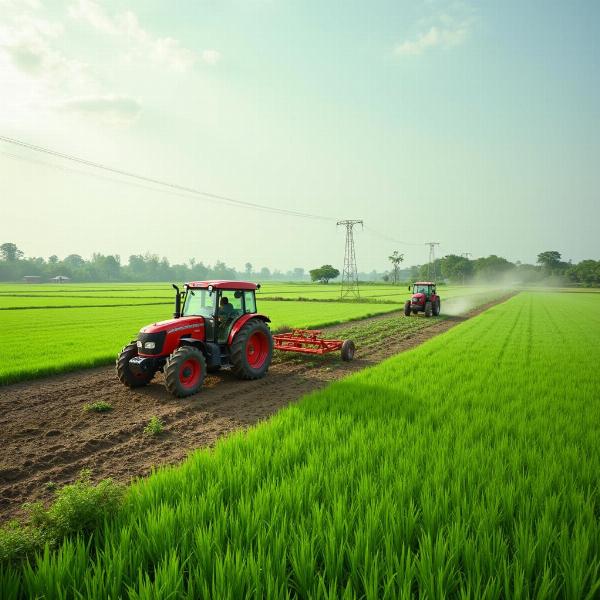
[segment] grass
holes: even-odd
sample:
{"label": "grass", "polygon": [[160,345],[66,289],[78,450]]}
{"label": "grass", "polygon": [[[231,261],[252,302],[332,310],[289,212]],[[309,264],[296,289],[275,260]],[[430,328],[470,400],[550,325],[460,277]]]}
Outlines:
{"label": "grass", "polygon": [[84,405],[84,410],[87,412],[94,412],[101,413],[110,411],[113,408],[111,403],[106,401],[98,401]]}
{"label": "grass", "polygon": [[150,420],[143,430],[144,434],[148,436],[155,436],[161,434],[164,430],[164,423],[156,416],[152,416]]}
{"label": "grass", "polygon": [[[72,370],[112,363],[124,345],[136,337],[139,330],[144,325],[171,317],[171,306],[125,306],[121,307],[76,308],[61,310],[14,310],[0,311],[0,325],[3,343],[0,349],[0,384]],[[395,310],[395,305],[373,305],[367,304],[339,306],[333,303],[272,302],[262,301],[259,305],[260,310],[271,316],[273,328],[277,328],[279,323],[291,323],[296,327],[319,326]]]}
{"label": "grass", "polygon": [[415,349],[312,394],[260,426],[220,441],[213,450],[198,451],[179,467],[162,469],[129,489],[124,506],[91,537],[69,538],[54,552],[41,552],[27,565],[0,567],[0,587],[8,598],[31,597],[60,598],[78,593],[87,598],[264,598],[540,598],[593,599],[600,593],[600,380],[596,372],[600,354],[600,299],[591,295],[521,294]]}
{"label": "grass", "polygon": [[[124,345],[135,338],[141,326],[172,316],[171,303],[160,305],[145,304],[133,305],[127,302],[161,302],[146,298],[144,294],[157,296],[159,285],[125,284],[91,284],[87,287],[13,285],[0,285],[0,305],[7,302],[38,302],[37,308],[25,308],[0,310],[0,326],[4,343],[0,347],[0,385],[75,369],[110,364]],[[399,309],[401,304],[362,303],[355,304],[328,302],[272,301],[259,298],[258,305],[260,311],[270,316],[272,329],[276,330],[281,326],[318,328],[375,315]],[[465,295],[474,301],[498,292],[490,291],[482,292],[471,289]],[[46,302],[56,302],[60,309],[42,308]],[[87,307],[72,305],[80,301],[87,303]],[[288,283],[287,288],[303,288]],[[17,292],[28,296],[14,297]],[[110,302],[111,306],[101,305],[104,301]],[[76,294],[84,294],[86,298],[78,298]],[[100,294],[95,298],[89,299],[92,294]],[[30,297],[36,293],[44,296]]]}

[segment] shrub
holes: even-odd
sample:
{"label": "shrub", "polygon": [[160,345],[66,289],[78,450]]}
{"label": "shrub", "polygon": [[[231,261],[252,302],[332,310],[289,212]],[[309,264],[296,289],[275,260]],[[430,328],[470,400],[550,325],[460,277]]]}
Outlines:
{"label": "shrub", "polygon": [[164,428],[164,424],[162,422],[157,416],[153,416],[148,423],[144,429],[144,434],[154,436],[159,434],[163,432]]}
{"label": "shrub", "polygon": [[124,487],[110,479],[102,480],[97,485],[91,484],[91,471],[83,469],[76,483],[66,485],[57,491],[55,500],[47,510],[41,502],[31,503],[23,506],[29,511],[29,521],[26,525],[13,522],[0,530],[0,562],[15,561],[28,557],[36,551],[41,550],[46,543],[54,546],[63,539],[77,533],[86,533],[98,527],[106,517],[116,512],[121,506],[124,496]]}
{"label": "shrub", "polygon": [[90,403],[85,405],[84,410],[87,412],[100,412],[98,413],[107,412],[112,410],[112,404],[108,402],[104,401],[95,401],[97,402]]}

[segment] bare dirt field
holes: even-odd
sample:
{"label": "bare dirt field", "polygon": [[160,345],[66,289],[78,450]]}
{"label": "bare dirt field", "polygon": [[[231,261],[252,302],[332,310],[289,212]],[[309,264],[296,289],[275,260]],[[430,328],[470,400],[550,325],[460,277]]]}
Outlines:
{"label": "bare dirt field", "polygon": [[[505,296],[462,317],[426,320],[422,317],[410,317],[423,324],[400,335],[397,330],[384,324],[405,318],[400,312],[328,328],[325,333],[344,338],[344,331],[377,328],[378,336],[362,340],[356,335],[357,350],[354,362],[344,363],[339,358],[339,352],[325,357],[275,358],[266,378],[256,381],[238,381],[227,371],[208,376],[201,392],[187,399],[175,399],[166,392],[160,372],[149,386],[135,390],[126,389],[116,378],[113,367],[95,368],[0,388],[0,429],[2,436],[0,455],[0,522],[21,516],[23,502],[51,499],[51,487],[74,481],[82,469],[91,468],[94,481],[110,477],[122,482],[146,475],[157,466],[178,463],[192,450],[213,445],[217,439],[229,432],[254,425],[305,394],[411,348],[504,300]],[[164,422],[164,432],[156,436],[146,436],[143,431],[151,417],[156,415]],[[113,409],[103,414],[85,411],[85,405],[97,401],[109,402]]]}

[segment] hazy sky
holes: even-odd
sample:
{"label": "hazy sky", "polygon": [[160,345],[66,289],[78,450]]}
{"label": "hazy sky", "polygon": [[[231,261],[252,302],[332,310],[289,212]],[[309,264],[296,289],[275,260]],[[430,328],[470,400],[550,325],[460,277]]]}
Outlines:
{"label": "hazy sky", "polygon": [[363,218],[368,228],[356,235],[358,270],[389,269],[388,256],[395,248],[405,253],[407,265],[427,261],[427,247],[390,242],[376,233],[408,242],[440,241],[440,254],[470,252],[476,257],[493,253],[533,263],[539,251],[557,248],[566,259],[600,258],[600,166],[600,5],[598,1],[513,0],[474,2],[395,0],[188,0],[166,1],[0,0],[0,134],[130,171],[246,201],[318,214],[334,220],[310,220],[244,209],[124,183],[122,179],[0,142],[0,241],[15,241],[28,255],[118,253],[125,263],[130,254],[151,251],[179,262],[192,257],[210,264],[219,258],[241,269],[247,260],[257,267],[312,267],[327,262],[341,267],[345,240],[334,219]]}

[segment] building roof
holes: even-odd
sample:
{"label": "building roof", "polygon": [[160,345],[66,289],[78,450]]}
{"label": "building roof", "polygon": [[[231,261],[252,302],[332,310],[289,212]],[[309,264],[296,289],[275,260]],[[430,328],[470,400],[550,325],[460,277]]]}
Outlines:
{"label": "building roof", "polygon": [[189,282],[184,285],[190,288],[198,288],[205,289],[211,286],[216,289],[237,290],[257,290],[261,285],[252,282],[229,280],[209,280],[207,281],[199,281]]}

